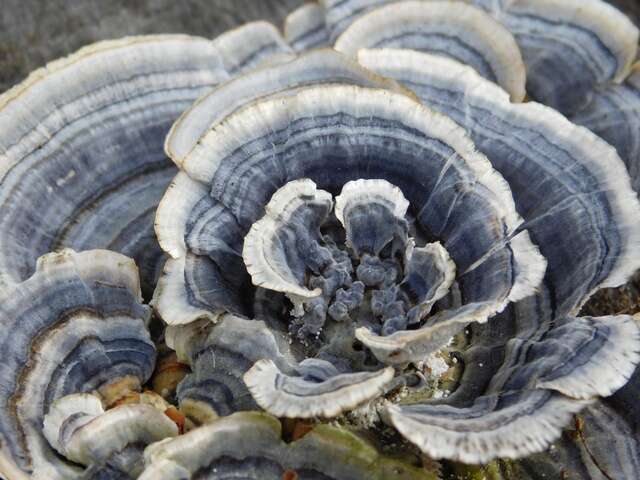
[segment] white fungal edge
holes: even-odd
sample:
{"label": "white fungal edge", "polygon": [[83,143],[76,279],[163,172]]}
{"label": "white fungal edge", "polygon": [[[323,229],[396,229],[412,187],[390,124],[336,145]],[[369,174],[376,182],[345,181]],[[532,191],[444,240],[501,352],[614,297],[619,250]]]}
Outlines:
{"label": "white fungal edge", "polygon": [[[180,48],[184,51],[184,46],[179,47],[177,43],[192,44],[202,44],[203,52],[210,51],[212,63],[211,74],[216,73],[213,63],[219,63],[214,57],[211,41],[203,38],[177,34],[136,36],[98,42],[82,48],[69,56],[50,62],[45,66],[34,71],[22,82],[0,95],[0,180],[18,163],[38,145],[44,140],[48,140],[52,135],[70,121],[60,108],[40,121],[41,125],[46,119],[48,125],[33,129],[18,142],[10,136],[16,135],[15,129],[8,128],[11,122],[15,122],[18,116],[13,110],[17,109],[20,115],[33,115],[33,111],[38,108],[38,97],[46,94],[51,96],[52,86],[48,83],[59,81],[58,77],[67,74],[75,69],[79,70],[79,76],[85,70],[89,72],[105,69],[99,63],[105,61],[104,55],[116,55],[126,59],[127,55],[140,57],[140,53],[135,51],[137,46],[146,44],[159,47],[165,45],[167,55],[174,50]],[[78,99],[96,93],[91,91],[80,92]],[[24,152],[24,145],[33,145],[30,151]],[[61,88],[68,90],[69,85],[65,84]],[[8,118],[2,118],[5,114]]]}
{"label": "white fungal edge", "polygon": [[177,258],[168,258],[164,266],[162,274],[159,279],[150,304],[167,325],[184,325],[200,319],[208,319],[214,323],[223,311],[212,311],[194,306],[190,301],[190,295],[187,291],[185,280],[185,263],[186,259],[185,256]]}
{"label": "white fungal edge", "polygon": [[[283,30],[284,38],[286,42],[292,45],[299,39],[311,32],[321,29],[326,29],[325,22],[325,11],[321,4],[315,3],[305,3],[290,13],[285,19]],[[327,40],[329,35],[327,31]]]}
{"label": "white fungal edge", "polygon": [[[278,388],[280,377],[284,376],[272,360],[264,359],[256,362],[251,369],[246,372],[243,378],[252,396],[261,408],[274,415],[280,417],[293,418],[334,417],[382,394],[386,386],[393,380],[395,373],[393,368],[388,367],[377,372],[369,378],[353,383],[330,392],[313,395],[299,396],[284,391]],[[362,372],[354,374],[342,374],[337,377],[362,376]]]}
{"label": "white fungal edge", "polygon": [[400,78],[403,72],[413,75],[436,76],[441,85],[454,84],[463,84],[467,96],[481,99],[489,108],[492,104],[509,111],[528,122],[555,140],[556,145],[564,146],[597,178],[601,179],[601,191],[606,194],[619,231],[622,248],[615,265],[608,277],[595,287],[592,293],[601,288],[616,287],[625,283],[640,266],[640,257],[637,253],[640,248],[640,201],[631,186],[631,180],[624,164],[615,149],[586,128],[573,124],[561,114],[553,109],[534,102],[515,104],[509,102],[508,94],[498,86],[482,78],[473,69],[450,59],[409,50],[381,49],[381,50],[359,50],[358,59],[361,64],[383,75]]}
{"label": "white fungal edge", "polygon": [[621,315],[619,316],[591,317],[592,321],[605,323],[609,328],[609,334],[603,346],[591,357],[587,363],[572,370],[568,376],[564,376],[548,381],[541,381],[536,384],[536,388],[545,388],[557,391],[569,397],[581,399],[588,399],[597,396],[608,397],[626,384],[633,374],[640,360],[640,315],[635,318],[630,316]]}
{"label": "white fungal edge", "polygon": [[360,179],[347,182],[343,187],[341,193],[335,198],[335,207],[334,212],[339,222],[346,228],[345,219],[345,210],[348,210],[353,204],[382,203],[389,209],[396,218],[400,219],[404,219],[409,206],[408,202],[400,189],[384,179]]}
{"label": "white fungal edge", "polygon": [[90,417],[101,415],[105,411],[100,399],[93,394],[80,393],[66,396],[53,402],[48,413],[44,417],[42,433],[52,447],[63,456],[67,454],[64,446],[59,443],[59,437],[60,431],[65,421],[74,414],[83,414]]}
{"label": "white fungal edge", "polygon": [[547,260],[541,253],[537,245],[532,242],[528,231],[524,230],[509,240],[514,258],[514,263],[518,280],[511,289],[507,301],[503,307],[499,309],[499,312],[503,310],[508,303],[519,301],[531,295],[538,290],[544,279],[547,267]]}
{"label": "white fungal edge", "polygon": [[[494,302],[487,305],[475,308],[473,313],[459,313],[445,320],[438,321],[434,315],[432,324],[413,330],[402,330],[387,336],[382,336],[377,334],[365,327],[360,327],[355,330],[355,337],[369,348],[379,361],[388,364],[401,364],[419,361],[429,354],[444,346],[452,337],[470,323],[486,323],[490,317],[496,313]],[[440,315],[448,312],[444,311]]]}
{"label": "white fungal edge", "polygon": [[196,204],[203,198],[209,196],[206,186],[189,178],[184,172],[178,172],[165,192],[156,211],[154,226],[157,238],[162,249],[171,257],[175,259],[185,256],[187,248],[185,243],[186,227],[191,213]]}
{"label": "white fungal edge", "polygon": [[[544,451],[554,441],[560,437],[562,430],[570,421],[573,415],[577,413],[592,402],[567,398],[559,395],[549,400],[533,415],[521,415],[510,421],[505,411],[492,412],[475,418],[466,418],[462,420],[452,420],[445,417],[425,416],[425,421],[419,421],[404,414],[401,406],[389,405],[384,412],[385,419],[396,428],[398,432],[419,448],[423,452],[435,459],[444,458],[470,464],[484,464],[496,458],[505,458],[516,459],[535,453]],[[492,417],[499,420],[502,416],[508,423],[486,430],[487,417]],[[464,422],[464,429],[456,432],[455,425]],[[513,410],[519,409],[517,404],[509,408]],[[450,428],[446,427],[448,422],[454,425]]]}
{"label": "white fungal edge", "polygon": [[456,267],[455,263],[451,258],[445,247],[439,242],[430,243],[422,247],[415,247],[414,243],[410,242],[407,247],[405,254],[405,265],[409,265],[412,257],[416,250],[423,251],[431,254],[433,258],[438,270],[444,273],[443,280],[434,293],[434,295],[428,300],[424,306],[427,310],[427,312],[431,310],[432,305],[447,294],[456,277]]}
{"label": "white fungal edge", "polygon": [[[522,13],[548,19],[557,23],[565,23],[579,25],[593,32],[607,48],[617,59],[618,67],[613,81],[622,82],[629,73],[632,65],[636,58],[638,49],[639,31],[630,19],[621,11],[609,4],[601,0],[523,0],[515,2],[506,2],[506,13],[517,17]],[[494,12],[494,16],[500,21],[500,15],[504,14],[499,7]]]}
{"label": "white fungal edge", "polygon": [[[290,55],[294,53],[288,43],[283,39],[279,30],[272,24],[266,21],[254,21],[240,26],[225,32],[215,38],[212,42],[220,57],[225,69],[230,76],[245,72],[246,68],[239,68],[237,61],[243,61],[264,49],[275,46],[278,53],[269,53],[260,59],[258,64],[275,60],[279,57]],[[255,68],[256,64],[252,63],[247,68]]]}
{"label": "white fungal edge", "polygon": [[458,31],[467,43],[482,51],[483,57],[487,60],[496,76],[498,83],[509,93],[514,102],[521,102],[525,97],[526,71],[520,50],[513,35],[500,23],[483,10],[471,5],[458,2],[445,2],[406,1],[394,3],[377,8],[356,19],[337,39],[334,46],[336,50],[355,56],[359,49],[372,46],[390,36],[394,31],[402,31],[413,26],[427,25],[434,26],[441,30],[445,27]]}
{"label": "white fungal edge", "polygon": [[[45,416],[45,434],[48,438],[55,439],[56,449],[71,461],[87,465],[105,460],[111,453],[120,451],[130,443],[141,441],[147,443],[178,435],[178,426],[162,412],[151,405],[141,404],[131,404],[123,405],[104,411],[99,399],[88,394],[74,394],[57,400],[52,406],[50,413]],[[59,444],[59,431],[66,419],[77,413],[87,414],[87,422],[74,430],[64,446]]]}
{"label": "white fungal edge", "polygon": [[257,68],[226,81],[198,99],[189,109],[185,110],[172,127],[165,141],[165,153],[181,168],[185,158],[195,147],[202,136],[232,113],[257,100],[278,95],[288,96],[295,93],[295,89],[317,83],[336,83],[334,77],[343,83],[353,79],[379,87],[397,91],[416,98],[414,94],[393,80],[378,75],[364,68],[355,60],[332,49],[320,49],[302,53],[292,61]]}
{"label": "white fungal edge", "polygon": [[316,202],[327,202],[332,205],[331,195],[327,192],[316,189],[316,184],[307,178],[289,182],[275,192],[265,208],[265,215],[253,224],[245,237],[242,254],[245,265],[254,285],[287,294],[295,303],[299,301],[319,297],[322,292],[320,288],[310,290],[297,284],[293,276],[286,278],[280,272],[284,266],[272,258],[270,250],[272,240],[282,225],[286,225],[290,220],[293,213],[300,207],[311,201]]}

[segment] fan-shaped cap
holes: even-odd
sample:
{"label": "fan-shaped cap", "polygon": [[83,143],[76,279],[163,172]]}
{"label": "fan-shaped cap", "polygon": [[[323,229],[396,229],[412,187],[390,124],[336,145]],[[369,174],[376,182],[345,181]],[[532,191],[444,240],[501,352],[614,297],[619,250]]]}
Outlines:
{"label": "fan-shaped cap", "polygon": [[64,245],[77,249],[110,248],[134,257],[140,265],[146,294],[153,289],[161,252],[155,244],[151,227],[155,207],[175,171],[162,152],[162,139],[177,116],[203,92],[226,77],[217,51],[208,40],[180,35],[136,37],[94,44],[31,74],[25,81],[0,97],[0,204],[4,214],[0,222],[0,280],[3,284],[22,281],[33,273],[35,258]]}
{"label": "fan-shaped cap", "polygon": [[263,413],[242,411],[190,432],[186,435],[150,446],[145,450],[145,462],[147,467],[139,480],[164,479],[188,479],[215,471],[218,475],[230,473],[252,479],[279,480],[286,478],[295,478],[299,475],[339,480],[357,478],[376,480],[404,479],[409,480],[435,480],[435,476],[420,469],[380,455],[371,445],[348,431],[325,425],[319,425],[299,439],[287,444],[281,440],[281,426],[277,419]]}
{"label": "fan-shaped cap", "polygon": [[[442,238],[444,247],[458,268],[460,288],[471,306],[462,312],[456,328],[470,321],[485,320],[507,304],[531,294],[543,276],[545,263],[525,232],[515,232],[521,221],[510,198],[509,188],[454,124],[401,94],[350,86],[323,86],[305,88],[283,99],[263,99],[233,114],[212,129],[182,163],[187,175],[211,186],[211,194],[219,203],[208,207],[210,212],[220,211],[243,231],[264,215],[264,207],[278,187],[308,177],[330,191],[336,191],[352,179],[374,175],[398,186],[413,208],[420,226],[434,236]],[[197,278],[186,269],[175,276],[175,285],[185,285],[186,291],[207,295],[216,288],[189,283],[187,277]],[[297,280],[287,283],[299,286],[305,272],[303,261],[291,262],[296,268]],[[255,229],[245,243],[245,249],[267,239]],[[280,260],[272,265],[262,256],[261,265],[281,267],[289,264]],[[296,249],[281,249],[280,257],[294,253]],[[159,289],[156,304],[161,304],[163,291]],[[201,276],[203,282],[209,281],[214,275]],[[169,324],[177,320],[162,315]],[[181,195],[175,187],[169,195]],[[289,243],[296,236],[287,235]],[[438,341],[447,341],[442,334]],[[213,302],[208,309],[216,310]]]}
{"label": "fan-shaped cap", "polygon": [[34,275],[22,283],[3,288],[0,304],[0,348],[4,361],[0,368],[0,431],[5,451],[25,470],[46,469],[63,476],[70,469],[57,458],[46,444],[39,427],[45,414],[56,399],[71,393],[102,390],[121,381],[138,387],[150,377],[155,364],[155,349],[146,327],[150,310],[141,303],[138,273],[133,261],[117,253],[99,250],[80,253],[66,250],[41,257]]}
{"label": "fan-shaped cap", "polygon": [[359,257],[366,252],[377,256],[384,247],[400,236],[403,246],[407,235],[405,217],[409,204],[399,188],[394,186],[385,180],[374,179],[372,180],[358,180],[347,182],[342,189],[341,193],[336,197],[335,214],[338,220],[345,228],[348,244]]}
{"label": "fan-shaped cap", "polygon": [[141,459],[144,446],[178,434],[178,427],[167,415],[152,406],[144,404],[131,404],[118,406],[105,412],[99,399],[91,394],[74,394],[62,398],[53,403],[49,412],[44,418],[44,435],[52,446],[62,455],[72,461],[86,466],[99,465],[106,463],[116,464],[124,471],[135,476],[142,471]]}
{"label": "fan-shaped cap", "polygon": [[291,45],[294,50],[299,52],[314,48],[326,46],[329,44],[329,32],[326,27],[325,20],[325,12],[323,6],[317,3],[305,3],[287,16],[284,25],[284,39]]}
{"label": "fan-shaped cap", "polygon": [[512,32],[521,50],[527,70],[527,91],[535,99],[568,115],[573,113],[583,105],[594,87],[612,82],[620,82],[625,78],[637,54],[638,30],[627,16],[603,0],[525,0],[515,1],[473,0],[473,4],[485,9]]}
{"label": "fan-shaped cap", "polygon": [[542,340],[514,338],[508,341],[506,347],[506,358],[515,359],[524,351],[528,351],[526,361],[511,364],[505,363],[500,370],[492,379],[490,388],[494,390],[513,390],[527,384],[540,388],[555,390],[571,398],[588,399],[598,396],[607,397],[626,384],[640,361],[640,325],[632,316],[622,316],[565,318],[556,320],[556,326],[549,330]]}
{"label": "fan-shaped cap", "polygon": [[332,210],[333,202],[330,193],[317,189],[312,180],[302,179],[287,183],[274,194],[265,208],[266,213],[264,217],[253,224],[244,240],[243,259],[254,285],[287,294],[295,301],[317,297],[322,293],[319,287],[311,291],[303,285],[306,271],[312,263],[316,263],[320,249],[319,240],[319,228]]}
{"label": "fan-shaped cap", "polygon": [[392,379],[394,374],[392,369],[358,373],[341,372],[328,361],[320,360],[297,362],[291,349],[288,336],[268,328],[263,321],[243,319],[229,315],[223,315],[215,326],[203,322],[171,328],[167,338],[169,345],[177,351],[178,357],[189,362],[195,372],[186,377],[178,388],[179,403],[195,407],[194,402],[200,402],[197,415],[208,412],[207,416],[227,415],[235,411],[253,409],[257,405],[248,395],[250,391],[257,404],[271,413],[286,417],[305,418],[320,416],[332,417],[379,396]]}
{"label": "fan-shaped cap", "polygon": [[386,4],[394,0],[319,0],[320,5],[324,7],[326,20],[325,18],[326,27],[329,32],[330,39],[333,43],[345,29],[355,20],[360,16],[378,7]]}
{"label": "fan-shaped cap", "polygon": [[[423,101],[466,127],[477,146],[511,185],[518,210],[525,220],[522,227],[527,229],[548,262],[546,279],[554,288],[558,313],[565,314],[575,311],[597,287],[618,286],[640,267],[640,258],[635,253],[640,243],[640,223],[634,220],[640,215],[640,205],[630,185],[629,176],[615,150],[585,129],[575,126],[555,111],[534,103],[510,104],[507,94],[469,68],[448,59],[413,51],[388,49],[363,51],[358,55],[362,64],[374,70],[411,85]],[[564,234],[558,237],[559,227]]]}
{"label": "fan-shaped cap", "polygon": [[[492,375],[486,393],[466,404],[457,405],[456,400],[450,405],[422,404],[393,406],[388,408],[388,420],[404,435],[431,456],[451,458],[470,463],[485,462],[497,457],[516,458],[546,449],[549,443],[557,439],[569,418],[600,395],[607,397],[626,383],[640,360],[640,326],[631,316],[593,318],[589,317],[557,319],[558,326],[553,328],[540,340],[514,338],[509,340],[502,365]],[[481,370],[486,369],[491,373],[492,365],[469,356],[466,360],[474,373],[481,377]],[[477,345],[481,349],[487,346]]]}
{"label": "fan-shaped cap", "polygon": [[239,75],[268,62],[277,62],[288,58],[293,52],[276,27],[265,21],[251,22],[226,32],[217,37],[212,43],[220,58],[224,69],[231,76]]}
{"label": "fan-shaped cap", "polygon": [[258,405],[271,414],[290,418],[335,417],[383,394],[394,378],[394,369],[389,367],[378,371],[339,374],[330,362],[317,360],[310,365],[308,360],[302,363],[299,369],[303,372],[309,367],[314,367],[308,372],[314,375],[310,378],[285,376],[271,360],[259,360],[244,376],[244,380]]}
{"label": "fan-shaped cap", "polygon": [[[350,165],[349,170],[322,165],[323,175],[315,177],[332,191],[354,177],[368,177],[367,171],[373,171],[398,185],[418,212],[418,219],[426,230],[444,239],[444,245],[460,272],[460,287],[471,304],[458,313],[456,320],[450,321],[451,316],[437,317],[446,320],[447,332],[438,327],[437,341],[424,341],[433,335],[409,333],[416,348],[405,349],[407,343],[403,338],[391,344],[389,339],[380,340],[389,347],[376,348],[378,358],[394,363],[401,363],[432,351],[448,341],[450,336],[470,321],[484,321],[508,303],[531,294],[542,278],[545,263],[525,232],[514,234],[520,220],[509,198],[508,188],[454,126],[444,118],[435,116],[428,122],[431,114],[408,98],[398,94],[345,86],[305,88],[294,95],[278,100],[265,99],[229,116],[225,122],[213,128],[187,157],[184,163],[187,175],[212,183],[212,194],[221,204],[208,206],[210,212],[224,211],[224,217],[244,230],[261,216],[265,205],[274,192],[273,187],[321,171],[314,165],[325,159],[323,151],[338,164]],[[179,265],[175,275],[165,277],[181,294],[165,295],[162,280],[155,299],[155,305],[173,305],[173,299],[200,299],[214,292],[237,292],[246,290],[219,288],[210,280],[216,278],[212,271]],[[205,309],[214,312],[223,305],[221,300],[202,301],[193,315],[172,316],[169,308],[160,314],[170,323],[193,321]],[[406,142],[406,133],[417,131],[436,137],[399,155]],[[316,135],[322,146],[303,156],[295,153]],[[376,170],[371,169],[371,152],[378,152],[383,157]],[[406,177],[407,171],[414,171],[416,158],[425,163],[417,176]],[[363,144],[335,150],[332,144],[350,143],[356,138]],[[462,198],[456,195],[462,184],[471,186]],[[353,124],[349,117],[357,112],[362,126]],[[331,133],[329,144],[321,137],[322,128]],[[378,133],[382,119],[393,127]],[[372,125],[365,127],[362,115],[366,110]],[[191,256],[206,265],[213,255],[207,257]],[[392,140],[380,148],[380,134]],[[251,170],[234,167],[245,163],[253,165]],[[306,269],[298,269],[297,278],[302,278]],[[311,130],[310,121],[318,122],[319,127]],[[180,190],[173,188],[169,195],[180,195]],[[261,241],[267,238],[261,235],[249,235]],[[367,149],[368,155],[359,157],[361,149]],[[337,125],[330,115],[342,118]],[[449,144],[441,154],[440,148],[441,143]],[[224,191],[233,184],[234,194]],[[243,178],[224,178],[231,173]],[[457,221],[457,215],[464,215],[465,221]],[[426,148],[423,154],[414,148]],[[394,357],[403,348],[405,353]],[[333,99],[328,106],[325,98]],[[211,201],[207,196],[202,205]],[[224,295],[225,301],[233,295]],[[431,163],[434,154],[438,159]]]}
{"label": "fan-shaped cap", "polygon": [[413,95],[395,82],[375,74],[363,68],[350,58],[331,49],[324,49],[303,53],[291,60],[251,70],[219,86],[201,98],[185,112],[173,126],[166,140],[165,147],[166,153],[180,166],[188,153],[192,150],[203,135],[222,121],[228,115],[258,99],[279,96],[288,96],[294,94],[299,88],[315,84],[350,83],[404,92],[408,95]]}
{"label": "fan-shaped cap", "polygon": [[568,423],[573,415],[591,402],[566,398],[559,394],[542,389],[524,392],[496,394],[479,397],[470,407],[458,408],[446,405],[419,404],[408,406],[390,406],[387,411],[388,421],[405,437],[433,458],[446,458],[467,463],[485,463],[498,457],[517,458],[543,450],[560,435],[562,427]]}
{"label": "fan-shaped cap", "polygon": [[525,96],[525,67],[517,44],[514,38],[506,28],[481,9],[459,2],[404,1],[373,9],[354,21],[336,40],[335,48],[339,51],[355,56],[358,50],[365,48],[401,48],[429,52],[449,57],[471,66],[484,77],[499,84],[510,93],[512,100],[516,102],[522,101]]}
{"label": "fan-shaped cap", "polygon": [[616,148],[618,153],[624,162],[631,177],[632,186],[636,192],[640,192],[640,80],[640,66],[636,66],[632,72],[622,84],[601,86],[592,92],[587,103],[570,117],[571,121],[577,124],[585,126]]}

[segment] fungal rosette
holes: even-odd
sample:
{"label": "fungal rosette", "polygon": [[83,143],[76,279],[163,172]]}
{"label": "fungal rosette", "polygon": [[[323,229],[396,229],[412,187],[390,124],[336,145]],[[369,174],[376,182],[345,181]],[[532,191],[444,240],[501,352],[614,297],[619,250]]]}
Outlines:
{"label": "fungal rosette", "polygon": [[[383,419],[430,456],[478,464],[499,457],[518,458],[547,448],[574,414],[601,396],[609,396],[628,381],[638,361],[640,341],[637,322],[631,317],[575,317],[580,307],[599,288],[622,284],[638,267],[640,206],[620,158],[608,144],[551,109],[524,100],[525,68],[531,57],[520,53],[523,35],[494,12],[452,2],[339,2],[304,6],[287,19],[285,33],[299,57],[260,68],[211,91],[182,116],[167,139],[167,151],[181,170],[162,200],[155,220],[158,238],[169,258],[152,302],[194,370],[179,388],[179,398],[197,418],[209,419],[258,406],[277,416],[297,418],[333,417],[375,400]],[[447,398],[428,389],[418,365],[456,349],[465,366]],[[423,401],[395,403],[390,392],[406,387]],[[333,43],[342,55],[330,50],[303,50]],[[604,45],[622,59],[615,38]]]}
{"label": "fungal rosette", "polygon": [[[324,0],[302,6],[287,17],[282,33],[267,21],[252,22],[211,40],[178,35],[133,38],[100,43],[50,65],[0,97],[0,347],[6,361],[0,367],[0,473],[11,467],[39,478],[365,478],[434,478],[438,475],[386,457],[346,429],[321,424],[329,421],[394,430],[426,458],[477,465],[500,458],[526,459],[512,468],[549,468],[549,454],[575,463],[578,450],[589,472],[602,466],[633,476],[640,448],[628,438],[638,417],[617,411],[637,392],[640,339],[639,319],[627,315],[579,316],[581,308],[598,289],[623,285],[640,267],[637,129],[637,29],[619,12],[599,0],[483,1]],[[167,376],[157,394],[142,392],[156,367],[156,342],[180,372]],[[321,423],[304,435],[284,433],[279,419]],[[605,430],[620,443],[613,459],[594,433]],[[560,434],[576,418],[592,419],[569,440]],[[634,376],[634,380],[609,403],[603,402]]]}

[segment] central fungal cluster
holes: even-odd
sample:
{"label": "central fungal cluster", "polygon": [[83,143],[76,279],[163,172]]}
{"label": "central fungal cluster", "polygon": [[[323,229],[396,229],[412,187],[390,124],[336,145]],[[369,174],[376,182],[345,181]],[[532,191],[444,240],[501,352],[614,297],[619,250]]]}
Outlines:
{"label": "central fungal cluster", "polygon": [[285,293],[294,305],[293,314],[296,318],[290,329],[303,342],[323,336],[319,343],[325,344],[319,355],[331,355],[332,350],[340,352],[354,341],[356,328],[365,328],[377,334],[386,336],[414,325],[418,327],[436,302],[446,295],[455,277],[455,265],[439,242],[417,247],[414,238],[409,236],[409,223],[405,218],[409,204],[398,188],[383,180],[360,180],[347,183],[333,205],[331,194],[317,189],[314,183],[306,179],[288,183],[274,194],[266,209],[267,215],[253,225],[244,241],[243,256],[254,285]]}
{"label": "central fungal cluster", "polygon": [[[618,107],[627,98],[638,100],[632,65],[637,53],[638,30],[619,12],[599,0],[470,1],[325,0],[303,6],[288,16],[283,33],[267,22],[253,22],[210,40],[179,35],[136,37],[92,45],[39,71],[0,98],[0,422],[0,472],[12,479],[137,478],[366,479],[436,479],[439,473],[421,468],[417,454],[406,462],[383,455],[352,430],[363,422],[340,427],[325,422],[362,409],[404,438],[403,448],[449,465],[518,458],[513,467],[533,462],[554,476],[563,464],[547,459],[554,454],[591,472],[606,464],[613,478],[637,478],[640,452],[628,418],[601,401],[628,383],[640,361],[640,325],[629,315],[579,316],[581,307],[597,289],[622,285],[640,266],[640,203],[632,185],[638,183],[634,131],[626,137],[608,123],[633,123],[633,111]],[[584,446],[589,437],[578,424],[580,445],[560,434],[580,411],[616,443]],[[432,389],[446,379],[447,394]],[[625,389],[637,391],[637,377]]]}

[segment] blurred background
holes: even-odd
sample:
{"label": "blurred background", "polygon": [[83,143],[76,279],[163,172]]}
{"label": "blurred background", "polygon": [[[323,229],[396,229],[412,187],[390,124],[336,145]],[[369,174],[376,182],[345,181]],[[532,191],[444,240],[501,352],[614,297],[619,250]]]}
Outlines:
{"label": "blurred background", "polygon": [[[230,28],[251,20],[266,19],[280,26],[287,13],[306,0],[0,0],[0,93],[20,81],[31,71],[54,59],[68,54],[87,44],[100,40],[116,38],[128,35],[159,33],[186,33],[212,38]],[[611,0],[609,1],[629,14],[637,23],[640,19],[640,2],[636,0]]]}

